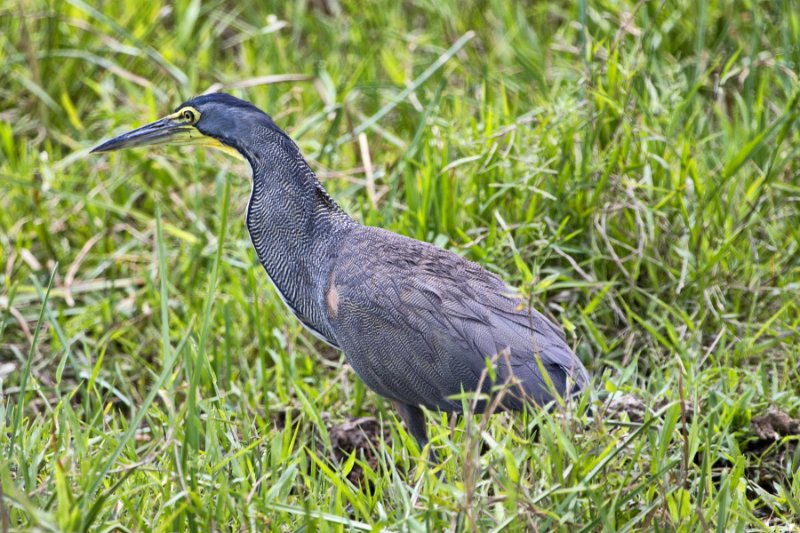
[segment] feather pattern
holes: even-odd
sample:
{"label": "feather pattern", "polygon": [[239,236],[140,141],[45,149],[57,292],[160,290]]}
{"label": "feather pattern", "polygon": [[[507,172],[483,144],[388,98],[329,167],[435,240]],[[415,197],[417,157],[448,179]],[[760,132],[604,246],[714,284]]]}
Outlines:
{"label": "feather pattern", "polygon": [[[563,397],[588,385],[588,376],[583,366],[567,345],[563,333],[543,315],[528,307],[499,278],[456,254],[376,228],[359,227],[348,234],[335,261],[334,271],[338,296],[338,312],[332,324],[338,344],[344,351],[351,365],[367,384],[384,396],[399,401],[450,411],[461,411],[461,401],[451,398],[463,391],[477,391],[488,360],[495,366],[496,382],[505,383],[515,378],[522,390],[511,388],[504,397],[502,407],[521,409],[524,396],[541,406],[554,399],[554,392]],[[485,376],[481,392],[491,394],[493,383]],[[479,402],[479,412],[486,402]]]}

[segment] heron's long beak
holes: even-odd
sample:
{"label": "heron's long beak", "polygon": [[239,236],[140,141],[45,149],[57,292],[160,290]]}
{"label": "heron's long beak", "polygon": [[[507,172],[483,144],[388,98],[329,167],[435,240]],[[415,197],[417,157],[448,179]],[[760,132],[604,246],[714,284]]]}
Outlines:
{"label": "heron's long beak", "polygon": [[90,153],[101,152],[109,152],[133,147],[159,145],[181,145],[201,143],[206,137],[193,126],[177,119],[173,114],[159,120],[114,138],[94,148]]}

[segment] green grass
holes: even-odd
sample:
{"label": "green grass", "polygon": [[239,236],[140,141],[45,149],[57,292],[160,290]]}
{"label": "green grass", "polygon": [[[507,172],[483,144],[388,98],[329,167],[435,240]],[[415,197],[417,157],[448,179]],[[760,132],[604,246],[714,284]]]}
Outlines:
{"label": "green grass", "polygon": [[[800,419],[800,4],[797,0],[601,2],[416,2],[311,0],[295,3],[178,0],[165,5],[0,0],[0,488],[0,530],[437,530],[742,530],[790,529],[800,521],[800,448],[794,435],[769,444],[756,439],[749,420],[773,407]],[[339,355],[317,342],[287,313],[257,262],[242,221],[250,186],[246,167],[222,154],[180,148],[88,156],[96,142],[169,112],[183,100],[216,84],[250,85],[229,91],[262,106],[295,138],[332,194],[355,218],[451,249],[502,275],[560,323],[603,394],[634,394],[647,406],[643,420],[594,408],[556,416],[534,413],[460,419],[451,430],[446,416],[430,413],[430,432],[445,461],[443,479],[420,462],[420,453],[387,404],[364,387]],[[352,453],[337,450],[351,436],[341,425],[357,417],[374,417],[383,436]]]}

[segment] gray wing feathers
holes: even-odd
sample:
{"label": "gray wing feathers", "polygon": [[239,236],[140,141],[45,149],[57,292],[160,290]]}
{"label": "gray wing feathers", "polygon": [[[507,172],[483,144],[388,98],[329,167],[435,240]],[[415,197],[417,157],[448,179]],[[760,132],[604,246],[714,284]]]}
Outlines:
{"label": "gray wing feathers", "polygon": [[[538,404],[546,404],[554,398],[542,372],[544,368],[559,396],[583,388],[588,382],[586,371],[567,345],[563,333],[541,314],[523,305],[500,279],[455,254],[375,228],[364,228],[351,235],[341,250],[334,270],[339,299],[338,312],[332,324],[339,345],[356,371],[368,385],[384,396],[407,403],[449,410],[460,410],[461,402],[448,398],[463,391],[476,391],[488,359],[494,358],[498,382],[505,382],[513,375],[522,387],[526,396]],[[522,400],[510,393],[504,400],[504,407],[515,409],[522,407]],[[486,377],[481,392],[490,393],[492,385]]]}

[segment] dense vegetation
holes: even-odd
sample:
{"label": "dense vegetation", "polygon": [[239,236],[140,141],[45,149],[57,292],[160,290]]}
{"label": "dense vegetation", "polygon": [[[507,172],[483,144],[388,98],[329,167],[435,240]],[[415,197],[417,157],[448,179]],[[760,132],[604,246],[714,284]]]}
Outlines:
{"label": "dense vegetation", "polygon": [[[790,528],[800,520],[800,416],[800,103],[800,4],[797,0],[534,2],[414,0],[251,2],[180,0],[169,3],[2,0],[0,4],[0,483],[0,530],[286,530],[563,529],[674,530]],[[438,244],[479,262],[525,292],[562,326],[595,380],[594,410],[583,403],[574,411],[457,419],[430,413],[430,431],[444,461],[442,478],[427,465],[387,403],[365,389],[339,354],[316,341],[287,313],[256,260],[242,221],[249,190],[248,169],[221,153],[176,148],[88,156],[96,142],[165,114],[186,98],[220,87],[263,108],[295,138],[332,195],[357,219]]]}

